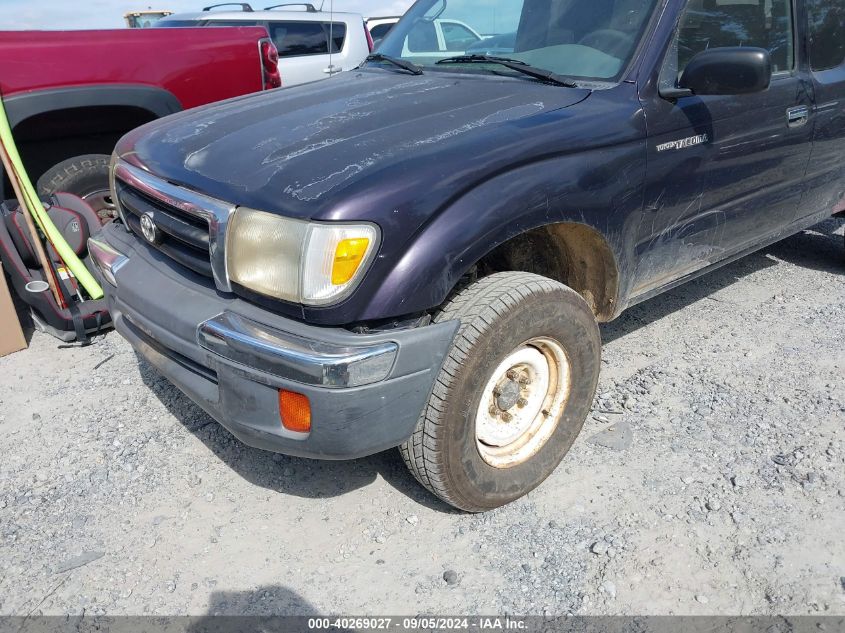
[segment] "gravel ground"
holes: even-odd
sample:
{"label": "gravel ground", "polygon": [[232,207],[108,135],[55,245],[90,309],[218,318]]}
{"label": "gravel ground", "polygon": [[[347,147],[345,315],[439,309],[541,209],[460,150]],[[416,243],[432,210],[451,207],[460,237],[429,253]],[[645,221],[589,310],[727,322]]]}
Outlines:
{"label": "gravel ground", "polygon": [[483,515],[465,515],[446,508],[413,482],[394,450],[355,462],[319,462],[280,456],[243,446],[137,357],[119,336],[111,332],[89,347],[58,350],[54,339],[35,333],[30,349],[0,360],[0,614],[409,614],[431,612],[630,614],[845,614],[845,391],[845,288],[842,221],[832,220],[632,309],[604,328],[604,369],[594,410],[569,456],[545,484],[519,502]]}

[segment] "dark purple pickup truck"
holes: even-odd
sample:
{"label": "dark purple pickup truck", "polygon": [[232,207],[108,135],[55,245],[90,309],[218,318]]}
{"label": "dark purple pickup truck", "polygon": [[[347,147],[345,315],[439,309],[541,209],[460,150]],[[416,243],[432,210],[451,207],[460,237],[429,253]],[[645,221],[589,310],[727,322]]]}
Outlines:
{"label": "dark purple pickup truck", "polygon": [[[151,122],[124,137],[113,156],[112,185],[121,218],[92,242],[117,330],[147,359],[237,437],[250,445],[295,455],[332,459],[358,457],[397,446],[417,480],[448,503],[471,512],[489,509],[523,496],[552,472],[572,445],[593,402],[602,353],[598,322],[614,319],[627,307],[820,221],[845,206],[845,42],[841,0],[525,0],[519,3],[458,0],[419,0],[360,68],[336,79],[230,101]],[[496,56],[466,53],[466,38],[448,21],[497,40]]]}

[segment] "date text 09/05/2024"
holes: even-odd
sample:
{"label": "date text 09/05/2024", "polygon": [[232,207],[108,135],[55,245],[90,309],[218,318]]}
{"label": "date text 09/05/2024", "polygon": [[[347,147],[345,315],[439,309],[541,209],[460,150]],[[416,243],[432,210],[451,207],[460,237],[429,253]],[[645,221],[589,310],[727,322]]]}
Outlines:
{"label": "date text 09/05/2024", "polygon": [[376,629],[423,630],[522,630],[526,628],[526,622],[522,619],[513,619],[509,617],[439,617],[406,617],[402,618],[380,617],[346,617],[324,618],[308,618],[308,630],[359,629],[372,630]]}

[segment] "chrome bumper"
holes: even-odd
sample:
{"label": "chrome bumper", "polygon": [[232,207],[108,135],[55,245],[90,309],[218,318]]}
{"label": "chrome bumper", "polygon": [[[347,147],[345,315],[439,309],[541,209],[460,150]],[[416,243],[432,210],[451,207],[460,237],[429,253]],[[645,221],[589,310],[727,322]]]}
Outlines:
{"label": "chrome bumper", "polygon": [[129,261],[127,257],[115,249],[105,242],[94,238],[89,238],[87,243],[88,251],[92,259],[102,273],[105,279],[115,287],[117,284],[115,275],[119,269]]}
{"label": "chrome bumper", "polygon": [[309,339],[271,328],[230,312],[224,312],[200,324],[197,330],[197,341],[201,347],[231,361],[274,375],[306,384],[337,388],[359,386],[375,383],[387,378],[393,365],[398,349],[397,343],[387,342],[361,347],[339,346]]}
{"label": "chrome bumper", "polygon": [[[270,327],[229,311],[225,311],[200,323],[196,331],[196,340],[201,348],[224,359],[271,375],[305,384],[333,388],[357,387],[382,381],[389,376],[398,352],[398,345],[393,342],[382,342],[361,346],[339,345],[304,337]],[[101,240],[90,238],[88,242],[89,253],[107,281],[113,286],[117,287],[116,272],[129,261],[128,257]]]}

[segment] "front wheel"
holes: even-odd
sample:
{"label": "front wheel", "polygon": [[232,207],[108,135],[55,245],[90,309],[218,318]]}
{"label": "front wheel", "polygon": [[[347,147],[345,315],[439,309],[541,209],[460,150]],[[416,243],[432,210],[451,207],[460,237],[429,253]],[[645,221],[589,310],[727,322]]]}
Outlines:
{"label": "front wheel", "polygon": [[70,158],[53,166],[38,179],[37,186],[39,195],[48,195],[58,192],[65,192],[74,194],[85,200],[97,214],[103,224],[114,218],[115,208],[109,187],[109,170],[110,156],[101,154],[87,154]]}
{"label": "front wheel", "polygon": [[565,285],[531,273],[505,272],[482,278],[451,298],[434,320],[460,319],[461,325],[452,346],[435,381],[433,392],[412,436],[399,449],[412,474],[434,494],[455,507],[472,512],[488,510],[517,499],[532,490],[552,473],[573,443],[584,422],[595,393],[600,365],[601,340],[593,313],[581,296]]}

